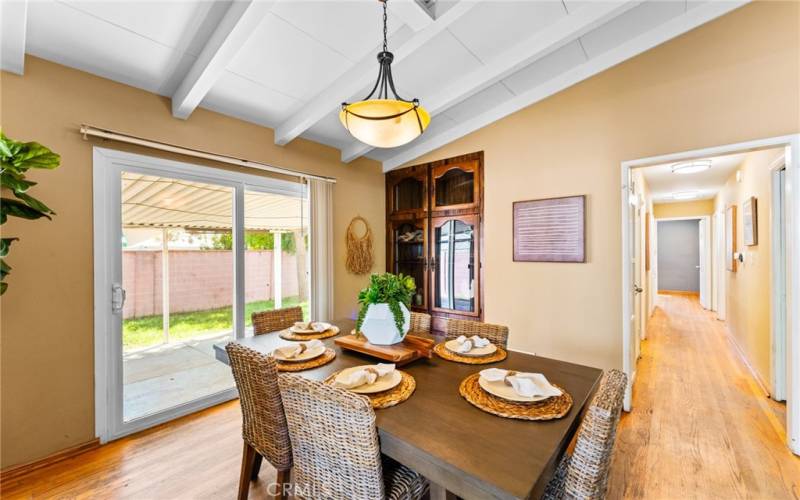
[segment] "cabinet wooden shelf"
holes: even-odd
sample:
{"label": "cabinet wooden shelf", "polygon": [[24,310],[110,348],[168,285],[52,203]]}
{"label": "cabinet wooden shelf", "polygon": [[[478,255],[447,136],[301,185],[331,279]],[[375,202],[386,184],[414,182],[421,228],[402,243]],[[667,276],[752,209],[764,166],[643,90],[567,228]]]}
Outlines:
{"label": "cabinet wooden shelf", "polygon": [[412,310],[431,313],[435,330],[443,331],[447,318],[482,320],[483,301],[482,272],[483,152],[467,155],[392,171],[386,174],[387,266],[389,272],[413,276],[418,286],[412,301]]}

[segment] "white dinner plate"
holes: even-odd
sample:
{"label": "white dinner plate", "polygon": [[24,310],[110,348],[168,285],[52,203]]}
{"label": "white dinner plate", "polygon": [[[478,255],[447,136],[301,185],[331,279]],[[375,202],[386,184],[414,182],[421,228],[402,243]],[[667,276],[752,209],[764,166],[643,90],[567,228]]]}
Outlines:
{"label": "white dinner plate", "polygon": [[[362,394],[371,394],[389,390],[397,386],[402,380],[402,374],[396,369],[386,375],[378,377],[374,383],[370,384],[366,384],[355,388],[347,389],[352,392]],[[345,369],[340,372],[337,377],[344,375],[363,368],[363,366],[358,366]]]}
{"label": "white dinner plate", "polygon": [[311,329],[304,329],[293,326],[289,328],[290,332],[300,335],[308,335],[325,333],[331,331],[339,332],[339,328],[332,324],[329,328],[321,332]]}
{"label": "white dinner plate", "polygon": [[461,353],[457,351],[460,344],[455,340],[450,340],[445,343],[445,348],[451,352],[458,355],[472,357],[482,357],[487,356],[493,354],[497,351],[497,347],[493,344],[490,343],[489,345],[479,348],[474,347],[469,351],[465,353]]}
{"label": "white dinner plate", "polygon": [[[322,345],[315,348],[308,349],[299,355],[289,358],[286,357],[280,352],[279,348],[275,349],[272,353],[273,357],[279,361],[292,362],[296,362],[307,361],[315,358],[321,355],[325,352],[326,348],[324,345]],[[281,346],[284,347],[289,347],[287,346]]]}
{"label": "white dinner plate", "polygon": [[480,376],[478,381],[481,388],[492,395],[514,402],[536,402],[545,400],[553,396],[543,396],[529,397],[521,396],[514,391],[513,387],[506,385],[503,380],[491,382]]}

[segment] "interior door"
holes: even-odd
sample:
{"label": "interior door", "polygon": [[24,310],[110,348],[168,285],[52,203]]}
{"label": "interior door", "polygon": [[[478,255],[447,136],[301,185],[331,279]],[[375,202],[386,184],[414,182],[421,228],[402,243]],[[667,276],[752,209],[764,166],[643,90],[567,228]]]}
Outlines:
{"label": "interior door", "polygon": [[479,238],[479,224],[480,220],[478,215],[466,215],[464,216],[438,217],[431,219],[431,235],[432,257],[430,262],[431,276],[431,290],[432,310],[471,316],[480,316],[480,305]]}
{"label": "interior door", "polygon": [[702,217],[699,221],[698,231],[699,259],[699,299],[702,307],[706,309],[710,309],[710,305],[709,274],[710,270],[709,265],[710,260],[709,251],[710,246],[708,243],[709,235],[708,220]]}

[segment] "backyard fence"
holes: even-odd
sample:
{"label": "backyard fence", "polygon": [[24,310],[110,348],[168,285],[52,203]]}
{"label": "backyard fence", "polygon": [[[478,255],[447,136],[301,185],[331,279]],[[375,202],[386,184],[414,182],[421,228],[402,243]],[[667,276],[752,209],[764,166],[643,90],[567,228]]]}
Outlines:
{"label": "backyard fence", "polygon": [[[233,256],[229,250],[169,250],[169,301],[171,313],[197,311],[232,306],[234,281]],[[123,250],[123,287],[126,291],[126,300],[123,310],[123,319],[162,314],[162,252],[149,250]],[[273,251],[245,251],[245,302],[274,299],[273,290]],[[283,252],[281,256],[282,297],[299,296],[297,262],[296,256]]]}

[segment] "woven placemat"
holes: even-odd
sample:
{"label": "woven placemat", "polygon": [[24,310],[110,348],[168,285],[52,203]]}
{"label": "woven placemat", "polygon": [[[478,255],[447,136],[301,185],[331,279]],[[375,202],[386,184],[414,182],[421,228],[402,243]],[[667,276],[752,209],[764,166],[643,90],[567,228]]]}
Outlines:
{"label": "woven placemat", "polygon": [[306,361],[297,362],[287,361],[276,361],[278,371],[283,372],[295,372],[307,370],[322,366],[329,363],[334,359],[336,355],[334,350],[327,347],[323,354],[321,355]]}
{"label": "woven placemat", "polygon": [[539,402],[527,403],[516,403],[490,394],[481,388],[478,381],[480,374],[476,373],[464,379],[460,385],[459,392],[471,404],[484,411],[501,417],[526,420],[549,420],[563,417],[568,413],[573,403],[572,397],[562,388],[554,384],[553,385],[561,390],[563,394]]}
{"label": "woven placemat", "polygon": [[[413,393],[416,387],[415,379],[409,374],[401,370],[397,370],[401,375],[402,378],[400,383],[392,389],[374,394],[359,394],[369,398],[374,409],[382,409],[397,405],[408,399]],[[325,384],[333,385],[334,378],[340,373],[338,371],[328,376],[325,380]]]}
{"label": "woven placemat", "polygon": [[502,347],[498,346],[496,351],[490,355],[477,357],[478,356],[463,356],[452,352],[445,347],[444,343],[441,343],[434,346],[433,351],[440,357],[447,360],[460,363],[478,365],[498,362],[506,359],[507,353]]}
{"label": "woven placemat", "polygon": [[293,341],[304,341],[322,339],[333,337],[339,334],[339,328],[333,325],[330,329],[321,333],[309,334],[297,334],[288,329],[280,332],[279,335],[282,339]]}

